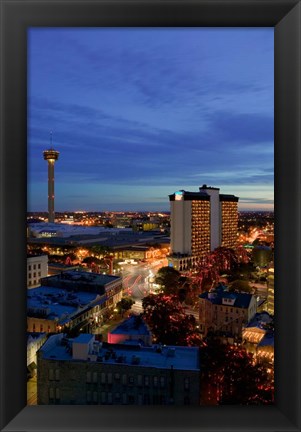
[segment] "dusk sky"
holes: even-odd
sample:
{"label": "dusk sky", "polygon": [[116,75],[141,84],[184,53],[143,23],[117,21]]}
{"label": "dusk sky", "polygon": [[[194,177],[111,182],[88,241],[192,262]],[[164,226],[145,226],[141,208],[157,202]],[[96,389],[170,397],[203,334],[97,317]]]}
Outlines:
{"label": "dusk sky", "polygon": [[61,153],[55,165],[55,211],[96,210],[169,210],[168,195],[180,189],[195,191],[203,184],[220,188],[221,192],[239,195],[239,210],[273,210],[274,196],[274,138],[273,134],[274,88],[274,28],[77,28],[71,29],[35,28],[28,31],[28,211],[47,211],[47,162],[43,160],[43,151],[50,147],[50,131],[53,131],[53,147]]}

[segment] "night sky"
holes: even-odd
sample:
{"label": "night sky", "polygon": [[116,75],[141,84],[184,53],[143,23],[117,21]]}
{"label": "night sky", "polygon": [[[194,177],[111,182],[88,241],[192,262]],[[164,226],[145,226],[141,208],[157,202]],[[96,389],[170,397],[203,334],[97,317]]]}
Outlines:
{"label": "night sky", "polygon": [[239,210],[273,210],[274,147],[273,126],[274,97],[273,92],[274,28],[227,28],[176,28],[172,29],[138,28],[113,28],[69,29],[35,28],[28,31],[28,211],[47,211],[47,162],[43,160],[42,151],[50,147],[50,131],[53,131],[53,147],[61,153],[55,167],[55,207],[56,211],[103,210],[169,210],[168,195],[180,189],[195,191],[203,184],[221,188],[221,192],[240,196]]}

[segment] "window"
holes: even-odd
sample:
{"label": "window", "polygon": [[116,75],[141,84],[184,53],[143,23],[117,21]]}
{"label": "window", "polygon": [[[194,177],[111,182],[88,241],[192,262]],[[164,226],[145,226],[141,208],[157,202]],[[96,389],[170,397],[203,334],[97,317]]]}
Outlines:
{"label": "window", "polygon": [[149,405],[150,403],[150,395],[148,394],[144,394],[143,400],[144,404],[145,405]]}
{"label": "window", "polygon": [[41,272],[38,272],[38,276],[40,277],[41,276]]}
{"label": "window", "polygon": [[98,379],[98,375],[97,372],[93,372],[93,383],[97,383]]}
{"label": "window", "polygon": [[130,375],[132,376],[129,376],[129,384],[134,384],[134,376]]}
{"label": "window", "polygon": [[116,403],[120,403],[121,397],[120,398],[120,393],[116,393],[115,396],[115,401]]}
{"label": "window", "polygon": [[54,397],[54,388],[50,387],[49,390],[49,400],[52,401],[53,401]]}
{"label": "window", "polygon": [[38,269],[41,269],[41,264],[38,264]]}
{"label": "window", "polygon": [[120,381],[120,374],[119,373],[115,373],[114,377],[115,381],[118,381],[116,382]]}
{"label": "window", "polygon": [[32,268],[31,269],[31,265],[30,266],[29,264],[28,269],[30,272]]}
{"label": "window", "polygon": [[34,264],[33,267],[34,270],[36,270],[36,264]]}
{"label": "window", "polygon": [[123,404],[127,404],[127,395],[128,394],[124,393],[122,395],[122,402]]}
{"label": "window", "polygon": [[101,403],[104,404],[106,403],[106,393],[105,392],[101,392]]}
{"label": "window", "polygon": [[106,375],[103,371],[101,374],[101,383],[104,384],[106,383]]}
{"label": "window", "polygon": [[87,383],[91,383],[91,372],[89,371],[87,371],[86,376],[86,381]]}
{"label": "window", "polygon": [[97,391],[94,391],[93,394],[93,403],[97,403],[98,401],[98,395]]}
{"label": "window", "polygon": [[190,405],[190,400],[189,396],[185,396],[184,399],[184,405]]}
{"label": "window", "polygon": [[190,380],[189,378],[185,378],[184,381],[184,388],[185,390],[189,390],[190,386]]}
{"label": "window", "polygon": [[137,382],[138,380],[138,386],[142,386],[142,375],[138,375]]}
{"label": "window", "polygon": [[33,332],[35,332],[35,324],[33,324]]}
{"label": "window", "polygon": [[134,395],[128,395],[128,402],[131,406],[132,405],[135,403],[135,399]]}
{"label": "window", "polygon": [[53,369],[49,369],[49,380],[54,380],[54,370]]}
{"label": "window", "polygon": [[86,399],[87,403],[90,403],[91,401],[91,391],[87,391],[86,395]]}
{"label": "window", "polygon": [[108,384],[112,384],[112,373],[108,373],[107,377],[108,381]]}
{"label": "window", "polygon": [[165,377],[161,376],[160,379],[160,387],[163,388],[165,387]]}
{"label": "window", "polygon": [[43,332],[43,325],[41,323],[40,328],[40,332]]}
{"label": "window", "polygon": [[61,370],[57,369],[55,371],[55,380],[60,380],[60,371]]}
{"label": "window", "polygon": [[154,387],[157,387],[158,385],[158,378],[159,377],[155,376],[153,378],[153,383]]}
{"label": "window", "polygon": [[28,274],[29,279],[31,279],[31,273]]}
{"label": "window", "polygon": [[108,404],[112,404],[113,400],[112,395],[113,394],[109,392],[107,396],[108,398]]}
{"label": "window", "polygon": [[128,375],[124,374],[122,376],[122,384],[125,385],[127,384],[127,376]]}
{"label": "window", "polygon": [[149,376],[145,375],[147,376],[144,376],[144,384],[147,388],[149,385]]}
{"label": "window", "polygon": [[61,389],[57,388],[55,390],[55,396],[56,400],[59,400],[60,398],[60,390]]}

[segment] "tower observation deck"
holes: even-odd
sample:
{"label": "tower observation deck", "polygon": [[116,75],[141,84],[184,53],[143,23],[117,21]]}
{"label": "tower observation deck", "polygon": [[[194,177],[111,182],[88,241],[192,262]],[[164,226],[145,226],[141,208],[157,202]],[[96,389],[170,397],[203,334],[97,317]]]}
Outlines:
{"label": "tower observation deck", "polygon": [[54,202],[54,165],[56,160],[58,160],[59,154],[60,153],[52,148],[49,149],[44,151],[43,154],[44,158],[48,163],[48,220],[50,223],[54,223],[55,219]]}

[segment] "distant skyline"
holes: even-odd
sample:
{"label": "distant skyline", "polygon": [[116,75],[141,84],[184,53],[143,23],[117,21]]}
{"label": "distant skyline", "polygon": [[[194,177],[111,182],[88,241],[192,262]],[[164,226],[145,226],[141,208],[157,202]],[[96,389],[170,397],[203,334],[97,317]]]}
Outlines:
{"label": "distant skyline", "polygon": [[239,210],[274,210],[274,93],[274,28],[47,28],[31,28],[28,33],[28,211],[47,211],[47,163],[43,159],[43,151],[50,147],[50,131],[54,148],[61,153],[55,165],[55,211],[62,211],[119,211],[169,211],[168,195],[180,189],[197,190],[203,184],[220,188],[223,194],[231,193],[239,196]]}

